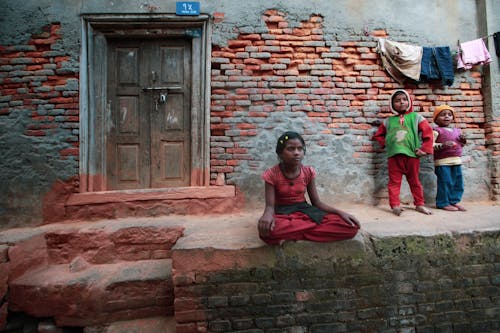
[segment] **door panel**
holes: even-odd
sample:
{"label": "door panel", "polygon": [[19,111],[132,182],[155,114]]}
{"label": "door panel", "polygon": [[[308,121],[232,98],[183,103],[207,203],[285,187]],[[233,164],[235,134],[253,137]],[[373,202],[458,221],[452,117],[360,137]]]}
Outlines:
{"label": "door panel", "polygon": [[161,181],[171,181],[177,179],[184,179],[184,170],[181,163],[177,162],[184,159],[183,152],[184,152],[184,148],[182,143],[172,143],[164,142],[161,150],[163,157],[160,159],[164,162],[160,166]]}
{"label": "door panel", "polygon": [[139,167],[138,163],[139,159],[139,145],[118,145],[118,161],[120,165],[119,170],[118,178],[119,182],[126,182],[138,185],[139,179]]}
{"label": "door panel", "polygon": [[141,111],[146,101],[141,91],[141,67],[142,55],[140,42],[135,41],[113,41],[110,45],[108,57],[109,61],[108,68],[108,90],[110,113],[108,117],[108,132],[106,138],[106,149],[107,153],[106,164],[108,189],[132,189],[144,187],[149,177],[149,154],[144,153],[149,145],[150,138],[144,135],[145,125],[147,121]]}
{"label": "door panel", "polygon": [[110,111],[109,130],[106,140],[107,144],[107,189],[131,189],[185,186],[190,186],[191,144],[191,116],[190,111],[191,79],[191,49],[190,40],[178,39],[155,40],[132,40],[119,39],[110,41],[108,59],[108,91]]}
{"label": "door panel", "polygon": [[185,78],[184,75],[185,66],[184,61],[184,53],[185,47],[181,46],[166,46],[164,45],[160,47],[160,56],[159,58],[161,67],[160,72],[161,82],[165,84],[176,84],[182,86]]}
{"label": "door panel", "polygon": [[180,40],[159,43],[158,48],[157,67],[154,68],[160,72],[158,86],[170,88],[162,90],[158,93],[165,95],[164,103],[159,103],[158,112],[153,115],[152,129],[151,134],[153,151],[159,152],[152,155],[152,187],[190,186],[190,173],[191,158],[190,149],[191,143],[190,87],[188,83],[191,76],[190,69],[190,48],[187,40]]}
{"label": "door panel", "polygon": [[137,85],[139,82],[139,63],[138,54],[139,48],[133,48],[117,47],[116,51],[117,65],[117,80],[119,85]]}
{"label": "door panel", "polygon": [[161,126],[162,126],[161,130],[165,132],[172,131],[183,131],[185,122],[183,108],[184,110],[184,103],[183,96],[179,94],[169,94],[167,101],[162,109],[161,115],[162,121]]}
{"label": "door panel", "polygon": [[138,100],[137,96],[118,96],[119,102],[119,116],[117,125],[118,127],[118,132],[121,134],[132,134],[139,135],[139,113]]}

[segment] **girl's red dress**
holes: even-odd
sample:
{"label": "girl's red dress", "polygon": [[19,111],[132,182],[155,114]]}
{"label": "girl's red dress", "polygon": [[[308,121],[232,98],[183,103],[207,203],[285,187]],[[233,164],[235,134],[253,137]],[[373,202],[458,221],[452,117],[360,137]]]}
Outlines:
{"label": "girl's red dress", "polygon": [[[358,226],[345,222],[339,215],[331,213],[327,213],[322,220],[320,224],[315,223],[309,216],[301,212],[295,212],[287,215],[279,214],[274,215],[275,223],[274,228],[267,237],[260,236],[264,242],[274,245],[279,244],[284,240],[306,240],[320,242],[326,242],[343,240],[353,238],[359,230]],[[301,170],[299,176],[294,179],[289,179],[284,176],[278,164],[275,166],[265,171],[262,176],[264,181],[274,186],[275,192],[275,205],[278,206],[305,202],[305,194],[307,189],[307,185],[316,175],[314,168],[310,166],[301,166]]]}

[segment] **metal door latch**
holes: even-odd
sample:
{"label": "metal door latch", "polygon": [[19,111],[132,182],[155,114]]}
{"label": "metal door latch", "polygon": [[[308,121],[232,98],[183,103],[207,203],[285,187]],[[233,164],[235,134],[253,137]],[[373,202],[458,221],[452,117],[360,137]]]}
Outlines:
{"label": "metal door latch", "polygon": [[167,93],[160,93],[159,98],[158,100],[160,104],[162,104],[166,103],[167,99]]}

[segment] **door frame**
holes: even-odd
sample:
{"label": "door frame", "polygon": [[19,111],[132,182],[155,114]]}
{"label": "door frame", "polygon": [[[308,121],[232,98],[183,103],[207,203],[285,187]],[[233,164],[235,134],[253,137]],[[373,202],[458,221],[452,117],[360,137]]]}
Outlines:
{"label": "door frame", "polygon": [[[79,186],[80,192],[91,192],[106,191],[106,134],[110,126],[108,101],[106,89],[106,82],[108,45],[107,36],[125,36],[133,38],[146,38],[151,36],[155,38],[181,36],[192,39],[191,104],[191,186],[209,186],[210,179],[209,160],[209,113],[210,63],[209,16],[183,17],[166,14],[150,14],[146,15],[82,15],[82,51],[80,65],[80,122],[79,133],[80,137]],[[97,80],[100,75],[103,79]]]}

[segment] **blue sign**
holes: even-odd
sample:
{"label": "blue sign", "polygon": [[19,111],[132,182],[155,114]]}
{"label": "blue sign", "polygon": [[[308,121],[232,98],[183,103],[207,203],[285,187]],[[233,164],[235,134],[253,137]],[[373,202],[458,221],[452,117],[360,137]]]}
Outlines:
{"label": "blue sign", "polygon": [[196,16],[200,14],[200,2],[176,2],[176,13],[177,15],[190,16]]}

